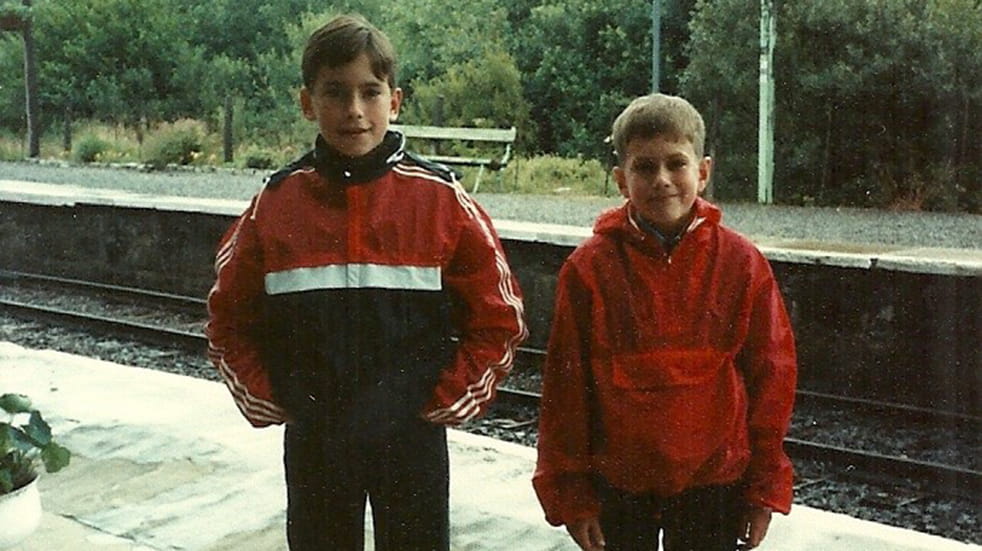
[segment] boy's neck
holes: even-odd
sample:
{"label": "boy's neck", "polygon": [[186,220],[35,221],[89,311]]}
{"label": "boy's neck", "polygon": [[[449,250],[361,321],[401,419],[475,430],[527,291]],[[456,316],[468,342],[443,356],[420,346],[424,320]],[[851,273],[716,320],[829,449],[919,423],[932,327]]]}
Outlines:
{"label": "boy's neck", "polygon": [[667,252],[671,252],[685,234],[694,217],[694,212],[685,217],[679,228],[672,230],[660,229],[654,224],[644,218],[633,209],[629,209],[631,217],[639,228],[646,233],[655,237],[660,242]]}
{"label": "boy's neck", "polygon": [[382,175],[403,158],[404,152],[404,138],[401,134],[389,130],[381,143],[365,155],[358,157],[348,157],[341,154],[319,135],[316,140],[314,152],[315,165],[319,173],[330,181],[346,184],[367,182]]}

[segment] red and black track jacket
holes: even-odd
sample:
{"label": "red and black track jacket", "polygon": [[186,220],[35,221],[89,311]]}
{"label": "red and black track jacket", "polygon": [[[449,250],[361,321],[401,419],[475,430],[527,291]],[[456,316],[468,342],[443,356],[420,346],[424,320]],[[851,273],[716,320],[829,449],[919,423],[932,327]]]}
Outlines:
{"label": "red and black track jacket", "polygon": [[249,207],[222,239],[216,261],[217,280],[208,298],[210,355],[244,416],[257,428],[290,420],[342,423],[350,430],[397,430],[397,423],[421,415],[434,423],[457,424],[481,414],[494,396],[497,383],[510,371],[516,347],[527,335],[521,295],[489,217],[465,192],[450,170],[405,153],[403,135],[390,131],[381,145],[364,158],[348,161],[330,151],[320,137],[314,150],[268,179]]}
{"label": "red and black track jacket", "polygon": [[791,505],[792,467],[782,445],[790,421],[796,381],[796,357],[793,333],[768,261],[751,242],[720,224],[720,210],[700,199],[696,203],[694,221],[669,256],[656,238],[642,231],[631,219],[628,204],[599,216],[593,235],[571,255],[561,270],[544,376],[537,467],[533,482],[548,521],[557,525],[596,516],[600,506],[591,482],[597,474],[616,487],[629,492],[670,496],[695,487],[744,481],[747,502],[787,512]]}

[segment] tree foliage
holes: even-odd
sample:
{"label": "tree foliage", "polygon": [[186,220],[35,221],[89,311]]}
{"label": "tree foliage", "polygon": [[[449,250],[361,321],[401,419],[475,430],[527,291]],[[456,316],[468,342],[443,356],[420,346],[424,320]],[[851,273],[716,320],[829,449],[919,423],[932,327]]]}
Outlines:
{"label": "tree foliage", "polygon": [[68,108],[77,116],[134,123],[142,119],[161,119],[195,111],[197,106],[196,82],[206,73],[200,49],[189,45],[181,19],[167,0],[79,0],[72,2],[38,1],[34,9],[34,25],[42,83],[42,103],[46,112],[60,114]]}
{"label": "tree foliage", "polygon": [[481,56],[450,67],[445,74],[437,76],[428,81],[415,83],[413,97],[402,117],[405,122],[420,124],[440,124],[446,126],[467,126],[491,128],[505,128],[513,126],[519,129],[519,137],[525,137],[534,134],[529,105],[524,98],[520,74],[514,61],[508,53],[499,50],[486,52]]}
{"label": "tree foliage", "polygon": [[[299,58],[309,32],[337,13],[360,12],[390,35],[400,58],[398,80],[406,93],[404,121],[519,128],[519,152],[557,154],[607,160],[610,148],[604,141],[614,117],[630,99],[651,91],[651,3],[628,0],[502,0],[458,3],[450,10],[442,0],[340,0],[329,5],[313,0],[217,0],[205,3],[188,0],[35,0],[31,13],[38,47],[43,117],[49,126],[58,123],[64,114],[131,125],[193,118],[217,125],[227,96],[234,99],[237,140],[250,139],[275,147],[309,142],[312,129],[298,116]],[[982,8],[977,0],[802,0],[778,3],[776,61],[776,198],[780,201],[873,205],[905,204],[931,208],[982,208],[982,143],[976,137],[982,130]],[[709,151],[716,157],[716,191],[721,198],[753,198],[756,177],[758,56],[758,3],[741,0],[661,0],[661,91],[686,95],[707,118]],[[16,33],[1,33],[0,48],[0,126],[19,132],[23,127],[22,45]],[[0,0],[0,8],[21,4],[15,0]]]}
{"label": "tree foliage", "polygon": [[[981,145],[970,137],[982,130],[979,114],[982,79],[976,69],[982,60],[982,8],[973,0],[871,0],[867,2],[811,0],[780,3],[776,57],[776,194],[785,201],[814,201],[820,204],[842,204],[977,209]],[[700,1],[693,19],[689,64],[683,82],[683,91],[707,113],[711,127],[716,128],[719,192],[732,197],[751,197],[756,165],[756,120],[757,14],[746,17],[746,3],[733,0]]]}

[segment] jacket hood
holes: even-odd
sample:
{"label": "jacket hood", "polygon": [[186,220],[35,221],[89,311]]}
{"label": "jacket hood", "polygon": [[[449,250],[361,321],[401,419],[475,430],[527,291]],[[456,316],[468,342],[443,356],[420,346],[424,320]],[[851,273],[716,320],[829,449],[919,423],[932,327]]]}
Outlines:
{"label": "jacket hood", "polygon": [[[631,209],[630,202],[625,202],[623,205],[606,210],[598,216],[593,229],[594,233],[600,235],[607,235],[633,240],[641,240],[644,233],[631,219],[629,214]],[[701,197],[697,197],[694,207],[695,215],[693,220],[686,232],[692,231],[695,227],[708,223],[714,225],[719,224],[722,218],[722,211],[716,206]]]}

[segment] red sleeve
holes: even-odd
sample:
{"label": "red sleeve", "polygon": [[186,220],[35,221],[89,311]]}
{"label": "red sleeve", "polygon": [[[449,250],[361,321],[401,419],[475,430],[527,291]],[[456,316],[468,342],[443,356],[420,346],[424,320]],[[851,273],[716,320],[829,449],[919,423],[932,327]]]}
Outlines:
{"label": "red sleeve", "polygon": [[745,375],[749,399],[748,423],[751,451],[751,461],[746,474],[746,498],[749,503],[768,507],[786,514],[790,511],[793,489],[793,469],[790,460],[784,451],[783,444],[790,422],[795,393],[797,370],[794,336],[779,289],[768,265],[766,269],[766,281],[755,294],[747,341],[737,360]]}
{"label": "red sleeve", "polygon": [[588,290],[569,262],[560,270],[554,308],[554,314],[546,359],[543,369],[542,395],[538,439],[538,456],[533,485],[548,522],[556,526],[599,515],[600,506],[592,484],[590,461],[591,450],[590,445],[589,390],[591,386],[590,353],[590,316],[592,299]]}
{"label": "red sleeve", "polygon": [[264,294],[264,274],[261,250],[253,217],[254,204],[238,220],[221,240],[216,257],[216,281],[208,296],[209,319],[206,329],[209,345],[209,357],[224,380],[242,414],[255,428],[282,423],[287,418],[284,412],[273,400],[270,383],[261,361],[259,338],[261,334],[260,315],[261,301]]}
{"label": "red sleeve", "polygon": [[432,422],[454,425],[468,421],[484,413],[494,397],[497,385],[510,371],[517,347],[527,336],[521,292],[508,264],[498,237],[487,214],[465,194],[461,193],[457,196],[463,208],[463,227],[453,256],[443,274],[444,283],[461,302],[460,342],[452,365],[443,370],[430,402],[424,407],[423,416]]}

